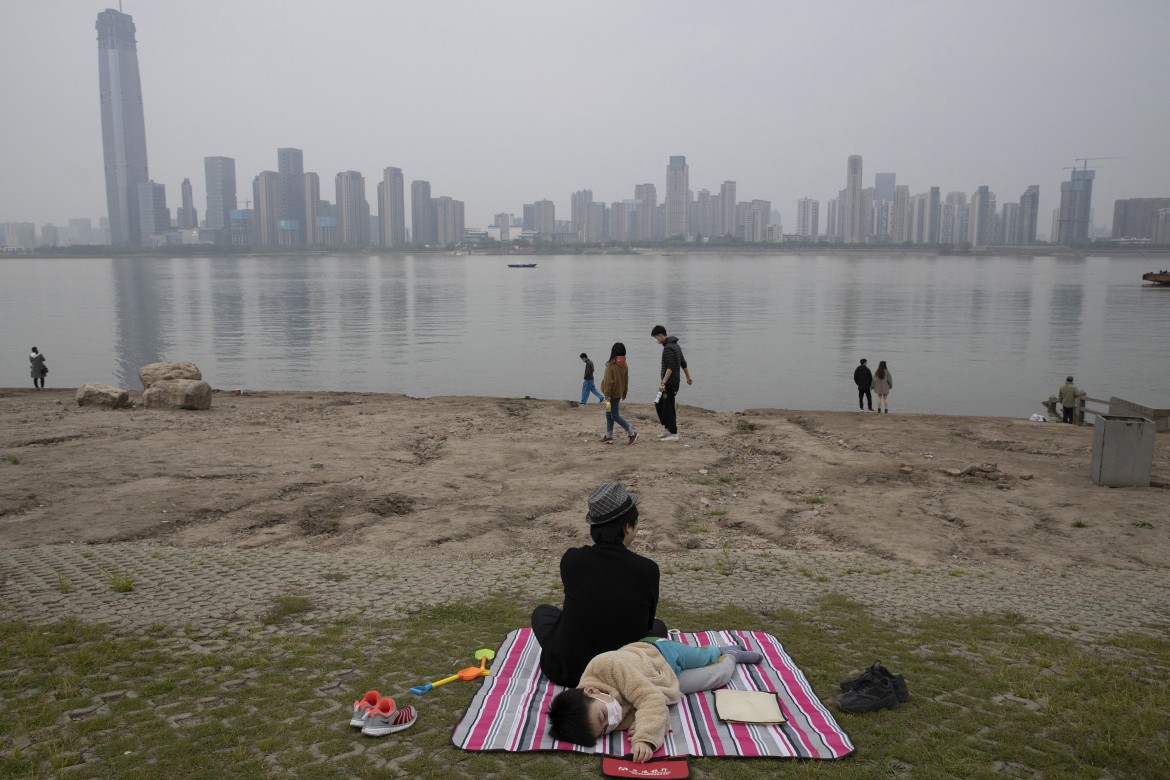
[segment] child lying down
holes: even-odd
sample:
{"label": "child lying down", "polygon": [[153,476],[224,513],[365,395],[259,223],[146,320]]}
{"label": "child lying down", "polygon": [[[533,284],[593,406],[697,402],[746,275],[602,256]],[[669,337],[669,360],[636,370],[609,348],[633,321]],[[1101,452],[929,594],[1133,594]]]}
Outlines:
{"label": "child lying down", "polygon": [[563,691],[554,698],[548,709],[549,728],[552,738],[590,747],[604,734],[628,728],[633,746],[632,759],[638,763],[647,762],[663,743],[669,721],[668,707],[678,702],[683,694],[723,687],[732,677],[737,663],[753,664],[762,661],[761,653],[731,646],[692,647],[670,640],[651,637],[599,655],[589,662],[577,687]]}

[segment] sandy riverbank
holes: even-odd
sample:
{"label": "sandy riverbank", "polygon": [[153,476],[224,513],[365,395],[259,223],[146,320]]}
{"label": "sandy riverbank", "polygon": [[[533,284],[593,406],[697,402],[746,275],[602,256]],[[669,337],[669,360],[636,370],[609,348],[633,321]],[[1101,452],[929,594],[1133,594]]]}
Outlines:
{"label": "sandy riverbank", "polygon": [[[559,554],[567,545],[585,543],[584,497],[595,484],[620,479],[642,496],[643,524],[637,547],[656,556],[684,559],[698,549],[859,551],[913,565],[958,564],[1020,569],[1090,565],[1139,570],[1170,567],[1169,490],[1101,488],[1089,481],[1091,429],[1000,418],[762,410],[731,414],[684,407],[680,415],[681,443],[656,442],[657,425],[650,405],[622,407],[643,437],[633,446],[598,444],[605,420],[601,407],[564,401],[294,392],[216,394],[210,412],[77,408],[71,390],[0,389],[0,548],[145,539],[173,545],[307,549],[357,557],[368,551],[426,561],[506,556],[513,552]],[[1170,436],[1161,435],[1155,449],[1154,478],[1170,482]],[[996,470],[955,477],[941,471],[993,464]]]}

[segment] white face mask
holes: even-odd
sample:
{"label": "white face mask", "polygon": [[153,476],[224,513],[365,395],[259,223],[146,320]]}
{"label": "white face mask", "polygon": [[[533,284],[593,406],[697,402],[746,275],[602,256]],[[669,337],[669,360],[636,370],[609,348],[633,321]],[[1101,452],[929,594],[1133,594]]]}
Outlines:
{"label": "white face mask", "polygon": [[610,733],[615,730],[622,720],[622,708],[616,699],[606,694],[594,694],[593,697],[605,704],[607,709],[607,726],[604,732],[606,734]]}

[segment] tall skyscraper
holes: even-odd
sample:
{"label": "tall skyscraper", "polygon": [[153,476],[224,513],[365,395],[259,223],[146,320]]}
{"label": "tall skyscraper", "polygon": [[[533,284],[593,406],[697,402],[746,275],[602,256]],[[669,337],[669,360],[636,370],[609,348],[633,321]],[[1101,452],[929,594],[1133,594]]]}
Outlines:
{"label": "tall skyscraper", "polygon": [[142,93],[136,47],[135,28],[131,16],[108,8],[97,16],[96,28],[98,33],[100,100],[106,192],[111,244],[115,246],[139,245],[141,241],[138,186],[149,181]]}
{"label": "tall skyscraper", "polygon": [[166,205],[165,188],[163,184],[150,181],[138,185],[137,192],[140,227],[140,245],[145,246],[153,246],[152,236],[164,234],[170,231],[171,227],[169,210]]}
{"label": "tall skyscraper", "polygon": [[383,172],[383,198],[385,202],[379,204],[379,212],[382,222],[382,243],[387,247],[401,248],[406,244],[405,223],[404,181],[402,170],[396,167],[386,167]]}
{"label": "tall skyscraper", "polygon": [[666,193],[665,197],[666,213],[665,233],[667,238],[682,237],[687,236],[689,196],[689,167],[684,156],[670,156],[666,172]]}
{"label": "tall skyscraper", "polygon": [[415,245],[422,246],[435,243],[437,239],[431,214],[431,193],[430,182],[423,180],[413,180],[411,186],[412,208],[412,240]]}
{"label": "tall skyscraper", "polygon": [[909,220],[910,198],[908,185],[896,185],[890,224],[890,233],[891,241],[895,243],[906,243],[909,239]]}
{"label": "tall skyscraper", "polygon": [[656,237],[654,227],[656,219],[657,201],[655,185],[648,183],[635,186],[635,198],[639,203],[636,216],[637,231],[636,238],[640,240],[652,240]]}
{"label": "tall skyscraper", "polygon": [[365,193],[365,179],[358,171],[347,171],[336,174],[336,206],[341,245],[366,245],[370,244],[369,206]]}
{"label": "tall skyscraper", "polygon": [[207,206],[206,223],[209,229],[220,231],[226,234],[216,240],[228,243],[226,235],[231,225],[230,211],[237,210],[235,159],[226,157],[205,157],[205,186]]}
{"label": "tall skyscraper", "polygon": [[847,177],[844,202],[844,242],[848,244],[864,243],[867,238],[864,231],[865,220],[862,213],[862,182],[863,168],[861,155],[850,155],[847,162]]}
{"label": "tall skyscraper", "polygon": [[973,246],[985,246],[991,243],[993,235],[993,222],[994,212],[991,203],[991,194],[988,186],[984,185],[978,187],[971,197],[968,239]]}
{"label": "tall skyscraper", "polygon": [[1020,244],[1030,245],[1036,243],[1039,212],[1039,185],[1030,185],[1020,198],[1019,235]]}
{"label": "tall skyscraper", "polygon": [[725,180],[720,187],[721,218],[718,230],[719,234],[723,236],[736,234],[736,181],[730,180]]}
{"label": "tall skyscraper", "polygon": [[819,201],[808,198],[798,199],[797,222],[797,235],[805,239],[814,240],[818,237],[819,219]]}
{"label": "tall skyscraper", "polygon": [[305,219],[305,244],[314,245],[325,243],[321,240],[318,229],[318,219],[322,216],[319,212],[320,194],[320,184],[319,175],[313,171],[304,174],[304,183],[305,203],[304,207]]}
{"label": "tall skyscraper", "polygon": [[463,239],[464,227],[464,202],[446,196],[442,196],[435,199],[437,243],[441,248],[457,244]]}
{"label": "tall skyscraper", "polygon": [[927,193],[927,217],[924,235],[924,243],[935,244],[939,243],[940,237],[941,208],[940,195],[940,190],[939,186],[932,186]]}
{"label": "tall skyscraper", "polygon": [[281,191],[280,221],[285,222],[285,231],[293,231],[290,242],[296,244],[304,244],[306,240],[306,216],[304,212],[305,202],[303,159],[303,150],[295,148],[278,148],[277,152]]}
{"label": "tall skyscraper", "polygon": [[894,199],[896,183],[896,173],[875,173],[875,187],[876,198],[880,201],[891,201]]}
{"label": "tall skyscraper", "polygon": [[534,229],[539,239],[544,240],[552,240],[556,229],[555,210],[555,204],[551,201],[546,199],[534,202],[533,209]]}
{"label": "tall skyscraper", "polygon": [[253,192],[255,243],[261,246],[273,246],[278,244],[280,215],[282,199],[281,179],[278,172],[264,171],[255,177],[253,183]]}
{"label": "tall skyscraper", "polygon": [[1066,246],[1088,242],[1091,217],[1091,202],[1093,182],[1096,170],[1085,168],[1073,169],[1070,181],[1061,183],[1060,213],[1058,223],[1058,235],[1055,243]]}
{"label": "tall skyscraper", "polygon": [[571,206],[570,217],[573,240],[580,241],[585,241],[585,225],[587,217],[587,213],[593,202],[593,195],[592,190],[579,190],[571,194]]}
{"label": "tall skyscraper", "polygon": [[193,191],[190,179],[184,178],[181,187],[181,205],[178,212],[178,225],[179,229],[192,229],[198,227],[198,218],[196,210],[193,203]]}

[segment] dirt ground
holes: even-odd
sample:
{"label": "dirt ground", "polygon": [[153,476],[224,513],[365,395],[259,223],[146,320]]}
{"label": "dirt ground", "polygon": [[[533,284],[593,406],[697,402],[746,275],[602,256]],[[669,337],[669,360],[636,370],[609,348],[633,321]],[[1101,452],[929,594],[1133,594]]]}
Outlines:
{"label": "dirt ground", "polygon": [[[320,549],[355,558],[370,554],[444,560],[562,552],[569,545],[586,543],[586,495],[599,483],[617,479],[640,495],[641,529],[634,548],[660,558],[684,558],[695,550],[857,550],[912,565],[965,564],[1017,569],[1103,566],[1121,569],[1166,568],[1170,563],[1170,489],[1098,487],[1089,478],[1093,428],[1001,418],[779,410],[717,413],[685,406],[680,410],[680,443],[660,443],[652,406],[633,404],[622,409],[642,436],[635,445],[598,443],[605,424],[602,407],[566,401],[458,397],[418,399],[397,395],[289,392],[216,394],[210,411],[110,410],[76,406],[72,390],[0,390],[0,547],[148,539],[167,545]],[[1157,436],[1153,474],[1158,484],[1170,483],[1170,434]]]}

